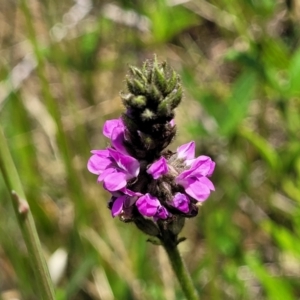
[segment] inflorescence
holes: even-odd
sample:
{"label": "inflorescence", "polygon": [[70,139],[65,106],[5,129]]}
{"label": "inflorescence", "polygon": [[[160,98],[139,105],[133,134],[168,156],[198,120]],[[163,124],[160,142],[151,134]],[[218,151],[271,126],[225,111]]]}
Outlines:
{"label": "inflorescence", "polygon": [[184,219],[197,216],[199,204],[206,200],[214,189],[214,185],[209,178],[214,170],[215,164],[210,157],[202,155],[195,159],[195,145],[193,141],[178,147],[176,152],[165,150],[174,138],[176,133],[176,126],[174,120],[174,110],[182,100],[182,89],[179,76],[165,63],[159,63],[154,59],[145,62],[141,70],[131,66],[127,81],[128,92],[120,95],[126,110],[120,118],[106,121],[103,128],[103,134],[110,139],[111,145],[104,150],[92,150],[92,155],[88,162],[88,170],[92,173],[98,175],[98,182],[103,182],[104,189],[110,192],[112,196],[108,205],[113,217],[118,216],[125,222],[134,222],[137,227],[149,235],[160,237],[167,232],[176,238],[184,224]]}

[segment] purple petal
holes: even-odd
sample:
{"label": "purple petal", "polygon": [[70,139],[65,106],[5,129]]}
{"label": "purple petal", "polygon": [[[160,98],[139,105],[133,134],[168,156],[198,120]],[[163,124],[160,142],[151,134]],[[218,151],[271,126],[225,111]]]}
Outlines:
{"label": "purple petal", "polygon": [[123,128],[123,132],[124,130],[124,125],[122,121],[122,119],[118,118],[120,119],[116,119],[108,120],[104,123],[103,130],[103,135],[111,139],[112,133],[115,128],[119,127]]}
{"label": "purple petal", "polygon": [[154,220],[162,219],[166,219],[167,218],[169,214],[165,207],[161,206],[160,205],[157,209],[157,211],[155,215],[154,216]]}
{"label": "purple petal", "polygon": [[177,157],[180,159],[186,159],[191,160],[189,159],[194,159],[195,155],[195,143],[193,140],[192,142],[185,144],[177,148]]}
{"label": "purple petal", "polygon": [[187,213],[189,210],[189,198],[184,194],[180,193],[176,193],[173,199],[172,205],[179,210],[185,213]]}
{"label": "purple petal", "polygon": [[203,177],[198,178],[198,181],[206,185],[210,190],[215,191],[215,188],[213,184],[210,179],[207,179],[209,178],[203,176]]}
{"label": "purple petal", "polygon": [[210,157],[202,155],[195,159],[195,160],[191,166],[190,170],[192,171],[193,175],[199,175],[206,176],[210,174],[211,175],[214,169],[214,167],[215,163],[212,161]]}
{"label": "purple petal", "polygon": [[136,200],[136,205],[138,209],[141,214],[148,217],[152,217],[156,214],[157,210],[160,205],[160,204],[159,200],[155,197],[152,196],[148,193]]}
{"label": "purple petal", "polygon": [[100,174],[108,167],[110,166],[112,162],[110,158],[108,156],[108,151],[106,150],[95,150],[91,152],[98,153],[96,154],[92,155],[89,160],[87,166],[88,169],[91,173],[99,175]]}
{"label": "purple petal", "polygon": [[121,190],[123,193],[127,195],[132,197],[135,196],[140,196],[144,195],[138,192],[135,192],[125,188]]}
{"label": "purple petal", "polygon": [[112,130],[111,137],[111,142],[114,148],[120,152],[124,154],[128,154],[128,153],[125,146],[124,145],[124,139],[125,141],[124,134],[124,127],[116,127],[116,128]]}
{"label": "purple petal", "polygon": [[207,176],[211,176],[214,171],[216,163],[213,161],[212,160],[210,167],[210,169],[207,175]]}
{"label": "purple petal", "polygon": [[128,155],[125,155],[113,149],[110,148],[108,149],[111,156],[119,168],[125,172],[128,175],[127,178],[128,179],[138,176],[140,168],[139,163],[136,159]]}
{"label": "purple petal", "polygon": [[210,194],[210,190],[208,186],[195,178],[189,178],[185,184],[184,185],[184,186],[186,193],[198,201],[204,201],[208,198]]}
{"label": "purple petal", "polygon": [[99,176],[97,181],[100,182],[104,180],[107,176],[113,173],[115,173],[118,171],[114,168],[108,168],[102,172]]}
{"label": "purple petal", "polygon": [[160,159],[155,162],[148,168],[147,173],[151,175],[154,179],[158,179],[161,176],[167,173],[168,171],[168,167],[166,159],[163,157],[160,158]]}
{"label": "purple petal", "polygon": [[111,139],[112,146],[117,150],[121,152],[121,153],[128,154],[125,146],[124,145],[125,136],[124,135],[125,131],[125,127],[123,122],[121,118],[117,119],[109,120],[104,123],[103,130],[103,134],[107,137]]}
{"label": "purple petal", "polygon": [[122,212],[124,203],[126,199],[127,196],[120,196],[122,197],[118,197],[113,203],[111,211],[113,217],[117,216],[118,215]]}
{"label": "purple petal", "polygon": [[175,181],[178,183],[185,180],[185,179],[195,177],[207,176],[211,175],[214,169],[215,164],[209,157],[205,156],[201,156],[197,158],[196,158],[189,169],[182,172],[176,177]]}
{"label": "purple petal", "polygon": [[115,191],[119,190],[125,187],[127,183],[126,178],[126,174],[125,174],[121,172],[114,172],[116,173],[112,173],[106,176],[103,181],[103,187],[107,190],[112,192]]}
{"label": "purple petal", "polygon": [[184,171],[181,173],[176,177],[175,178],[175,182],[180,185],[184,185],[184,184],[187,180],[189,177],[189,170],[185,171]]}
{"label": "purple petal", "polygon": [[138,198],[139,197],[143,195],[144,194],[140,194],[142,193],[132,191],[125,188],[123,189],[122,189],[124,193],[125,194],[127,195],[126,199],[124,203],[124,208],[128,208],[134,204],[135,204],[135,203]]}

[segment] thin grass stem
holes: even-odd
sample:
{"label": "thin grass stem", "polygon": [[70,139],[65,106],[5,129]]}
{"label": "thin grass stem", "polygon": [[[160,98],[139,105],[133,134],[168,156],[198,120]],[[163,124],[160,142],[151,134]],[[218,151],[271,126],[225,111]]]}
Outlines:
{"label": "thin grass stem", "polygon": [[7,187],[11,195],[12,202],[18,221],[21,231],[27,247],[29,260],[35,275],[35,279],[39,288],[41,299],[46,300],[55,300],[55,294],[54,289],[46,263],[44,258],[42,249],[33,218],[27,201],[25,195],[20,179],[12,158],[4,135],[0,125],[0,169],[3,175]]}

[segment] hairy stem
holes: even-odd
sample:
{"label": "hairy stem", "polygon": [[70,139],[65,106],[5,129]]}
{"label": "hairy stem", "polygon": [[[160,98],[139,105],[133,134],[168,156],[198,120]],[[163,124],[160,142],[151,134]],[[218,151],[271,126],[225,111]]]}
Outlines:
{"label": "hairy stem", "polygon": [[166,251],[170,261],[175,274],[178,280],[186,299],[191,300],[199,300],[200,298],[197,292],[193,283],[190,275],[183,261],[178,249],[177,244],[178,243],[174,243],[171,239],[167,238],[162,238],[164,239],[161,239],[163,245]]}

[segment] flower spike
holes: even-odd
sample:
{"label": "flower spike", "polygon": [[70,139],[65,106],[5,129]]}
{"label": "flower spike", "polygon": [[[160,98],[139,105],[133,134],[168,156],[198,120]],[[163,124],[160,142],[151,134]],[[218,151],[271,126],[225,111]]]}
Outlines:
{"label": "flower spike", "polygon": [[110,146],[103,150],[93,150],[87,166],[89,171],[98,176],[98,182],[102,182],[104,188],[112,194],[108,206],[113,217],[119,216],[123,222],[134,222],[138,228],[147,234],[162,240],[167,236],[172,239],[174,244],[178,243],[177,236],[183,227],[185,218],[195,217],[198,212],[199,204],[206,200],[215,188],[209,177],[213,174],[215,164],[210,157],[202,155],[195,158],[195,141],[179,146],[175,152],[166,149],[174,138],[176,133],[176,126],[174,121],[175,109],[182,100],[182,89],[179,76],[164,62],[160,64],[154,56],[154,60],[147,60],[141,69],[131,66],[126,78],[127,86],[127,91],[120,94],[125,110],[120,118],[106,121],[103,128],[103,135],[110,139]]}

